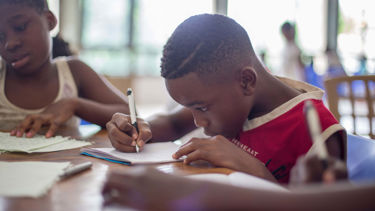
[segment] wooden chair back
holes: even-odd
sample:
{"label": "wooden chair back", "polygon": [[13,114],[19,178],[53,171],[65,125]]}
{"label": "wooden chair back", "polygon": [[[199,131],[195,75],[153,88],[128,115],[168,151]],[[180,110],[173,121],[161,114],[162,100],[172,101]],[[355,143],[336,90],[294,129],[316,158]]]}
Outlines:
{"label": "wooden chair back", "polygon": [[[324,81],[324,84],[326,91],[329,108],[330,110],[340,123],[343,116],[350,116],[352,119],[353,134],[358,134],[360,125],[359,125],[357,120],[360,118],[367,118],[369,129],[368,134],[359,134],[368,136],[372,139],[375,139],[375,128],[374,130],[375,118],[374,114],[375,106],[375,75],[363,75],[359,76],[346,76],[329,79]],[[349,110],[349,113],[343,113],[342,110]],[[350,105],[352,109],[347,109],[348,105]],[[367,109],[367,112],[364,111]],[[343,107],[347,107],[343,109]]]}

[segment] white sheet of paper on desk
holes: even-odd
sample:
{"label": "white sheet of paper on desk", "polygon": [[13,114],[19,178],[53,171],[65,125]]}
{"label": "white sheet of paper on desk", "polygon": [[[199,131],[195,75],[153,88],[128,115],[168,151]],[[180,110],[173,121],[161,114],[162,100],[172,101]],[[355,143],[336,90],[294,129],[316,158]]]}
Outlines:
{"label": "white sheet of paper on desk", "polygon": [[30,161],[26,162],[0,162],[0,195],[8,197],[39,197],[47,193],[54,183],[59,179],[59,175],[63,173],[64,169],[69,166],[70,162],[41,162]]}
{"label": "white sheet of paper on desk", "polygon": [[202,180],[220,183],[232,185],[245,188],[257,189],[261,190],[282,191],[287,191],[289,190],[280,185],[271,182],[260,178],[258,177],[247,174],[240,172],[235,172],[228,175],[222,174],[211,173],[207,174],[201,174],[189,175],[186,177],[193,179]]}
{"label": "white sheet of paper on desk", "polygon": [[50,152],[76,148],[86,146],[91,143],[83,141],[78,141],[74,139],[70,139],[69,137],[55,136],[57,137],[45,138],[44,136],[38,135],[32,138],[19,137],[11,136],[7,133],[0,132],[0,151],[17,152],[25,152],[29,153],[36,152]]}
{"label": "white sheet of paper on desk", "polygon": [[132,164],[144,164],[159,163],[174,162],[179,161],[172,158],[172,154],[177,151],[179,146],[172,142],[165,142],[161,143],[156,143],[146,144],[141,152],[137,153],[127,153],[121,152],[113,148],[84,148],[80,150],[82,151],[101,158],[106,158],[119,161],[128,162]]}
{"label": "white sheet of paper on desk", "polygon": [[64,141],[57,144],[47,146],[47,147],[36,149],[38,150],[34,150],[31,152],[49,152],[60,151],[65,150],[78,148],[86,146],[91,145],[91,143],[84,141],[78,141],[73,139],[69,139],[69,140]]}

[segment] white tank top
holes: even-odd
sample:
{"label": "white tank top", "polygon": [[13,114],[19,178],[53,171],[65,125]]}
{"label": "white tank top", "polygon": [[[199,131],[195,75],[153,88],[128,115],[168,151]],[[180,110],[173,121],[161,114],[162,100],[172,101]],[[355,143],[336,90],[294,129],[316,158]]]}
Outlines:
{"label": "white tank top", "polygon": [[[16,127],[26,116],[30,114],[34,114],[42,112],[46,108],[36,109],[27,109],[21,108],[13,104],[6,98],[5,91],[5,86],[6,72],[4,63],[2,62],[0,57],[0,130],[4,131],[8,131]],[[54,103],[64,98],[69,97],[77,97],[78,95],[77,88],[74,79],[72,75],[68,64],[65,57],[55,58],[55,60],[57,67],[59,82],[59,88],[58,93],[53,102]],[[74,116],[66,122],[65,125],[71,127],[78,127],[79,123],[79,117]]]}

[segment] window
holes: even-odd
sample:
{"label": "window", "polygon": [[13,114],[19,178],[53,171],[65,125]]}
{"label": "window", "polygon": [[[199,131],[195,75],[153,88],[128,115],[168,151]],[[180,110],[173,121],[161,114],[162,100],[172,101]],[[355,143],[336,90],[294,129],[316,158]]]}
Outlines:
{"label": "window", "polygon": [[338,49],[343,61],[344,66],[347,72],[353,74],[364,74],[375,73],[375,8],[372,0],[360,0],[356,1],[344,0],[339,0],[339,18],[338,41]]}
{"label": "window", "polygon": [[280,56],[284,41],[281,35],[280,27],[284,21],[296,22],[296,36],[297,42],[304,53],[311,56],[319,53],[325,49],[324,12],[324,0],[311,1],[293,0],[228,0],[228,16],[234,19],[247,30],[256,53],[266,52],[267,58],[267,65],[273,72],[277,72],[281,62]]}
{"label": "window", "polygon": [[140,0],[82,0],[83,5],[82,18],[82,33],[81,41],[82,45],[81,58],[91,66],[99,73],[109,75],[127,75],[131,74],[142,75],[159,75],[160,69],[160,60],[163,46],[177,25],[190,16],[201,13],[212,13],[212,0],[162,0],[158,1]]}

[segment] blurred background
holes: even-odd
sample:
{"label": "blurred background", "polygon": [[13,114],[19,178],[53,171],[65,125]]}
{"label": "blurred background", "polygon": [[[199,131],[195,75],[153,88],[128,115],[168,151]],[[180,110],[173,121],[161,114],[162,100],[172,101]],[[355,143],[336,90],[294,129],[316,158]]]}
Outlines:
{"label": "blurred background", "polygon": [[[323,83],[325,79],[342,76],[363,75],[371,75],[375,73],[375,9],[372,5],[373,0],[281,0],[132,0],[49,0],[50,8],[58,18],[60,25],[53,31],[53,35],[63,39],[68,43],[72,53],[78,56],[100,74],[106,77],[123,92],[128,87],[135,89],[137,103],[139,112],[142,117],[147,117],[153,113],[165,110],[173,104],[166,91],[160,73],[160,60],[163,46],[177,25],[190,16],[202,13],[217,13],[226,15],[234,19],[246,29],[257,54],[269,71],[277,75],[292,76],[283,72],[286,60],[293,61],[293,56],[299,59],[298,67],[302,74],[299,79],[324,89]],[[291,41],[287,39],[281,28],[287,21],[293,29],[293,37]],[[342,122],[346,125],[347,129],[352,130],[354,120],[343,118]],[[340,109],[346,111],[348,102],[344,101]]]}

